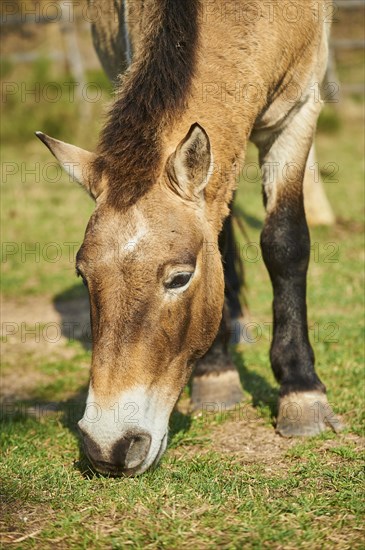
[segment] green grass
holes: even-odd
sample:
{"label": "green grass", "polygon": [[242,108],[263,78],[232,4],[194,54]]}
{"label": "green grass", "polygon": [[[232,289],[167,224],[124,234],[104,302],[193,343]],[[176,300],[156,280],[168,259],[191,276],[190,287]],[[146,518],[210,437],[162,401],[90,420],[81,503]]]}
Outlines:
{"label": "green grass", "polygon": [[[8,76],[10,83],[16,84],[15,93],[5,93],[2,106],[1,140],[4,145],[1,152],[2,170],[2,241],[3,292],[7,295],[18,296],[20,291],[21,295],[43,293],[45,288],[50,295],[67,290],[72,278],[65,278],[65,274],[74,272],[75,255],[82,241],[84,229],[93,209],[93,202],[60,168],[54,158],[34,134],[37,129],[65,141],[76,142],[79,146],[92,149],[96,145],[97,137],[103,118],[103,104],[110,99],[110,87],[101,71],[89,73],[89,81],[95,83],[100,93],[100,101],[87,103],[87,120],[80,121],[79,102],[70,100],[70,79],[57,80],[53,76],[48,62],[42,59],[32,66],[32,72],[23,80],[17,74]],[[59,101],[51,101],[51,91],[47,92],[50,82],[61,95]],[[33,95],[29,90],[36,90]],[[69,87],[63,84],[68,81]]]}
{"label": "green grass", "polygon": [[[321,119],[317,148],[327,192],[339,220],[335,227],[312,229],[312,260],[308,281],[308,301],[311,338],[316,353],[318,373],[327,385],[329,400],[347,423],[344,435],[327,433],[313,439],[286,444],[274,436],[273,423],[278,389],[268,364],[272,293],[263,260],[245,262],[249,308],[253,327],[258,335],[256,344],[233,350],[246,393],[246,402],[253,405],[257,420],[250,423],[222,414],[193,418],[181,412],[173,413],[169,447],[158,468],[135,479],[107,478],[91,473],[80,449],[75,427],[84,405],[90,355],[81,342],[65,343],[59,355],[26,348],[12,360],[15,343],[4,342],[4,380],[15,373],[20,380],[38,375],[40,381],[22,397],[10,400],[3,408],[2,449],[0,472],[2,480],[2,538],[14,548],[178,548],[284,548],[363,548],[362,526],[363,492],[361,441],[364,397],[363,386],[363,166],[361,162],[363,149],[362,106],[349,103],[335,115],[328,109]],[[93,206],[86,194],[63,174],[54,184],[47,182],[48,177],[23,174],[21,162],[30,167],[39,162],[39,170],[53,159],[31,134],[34,129],[52,130],[56,138],[71,139],[78,130],[74,105],[59,105],[51,114],[44,111],[49,105],[33,105],[32,110],[14,102],[2,131],[11,133],[2,150],[2,162],[14,163],[19,171],[3,179],[2,198],[4,257],[2,281],[4,299],[11,303],[37,304],[41,300],[70,300],[83,294],[82,286],[75,280],[73,250],[77,250]],[[259,184],[245,180],[239,191],[236,208],[244,211],[245,226],[251,243],[257,243],[264,215]],[[222,431],[234,435],[237,429],[248,435],[241,452],[227,452],[221,443]],[[102,108],[96,105],[88,135],[80,133],[79,145],[91,148],[96,141]],[[265,454],[254,438],[256,425],[273,444]],[[22,126],[18,119],[8,120],[18,110],[27,117],[21,147],[18,138]],[[45,255],[50,243],[57,243],[62,254],[56,262]],[[249,461],[244,445],[256,445],[257,459]],[[334,162],[339,167],[334,179],[327,165]],[[254,149],[250,147],[248,161],[257,158]],[[25,253],[37,243],[36,256]],[[47,120],[56,120],[57,127],[49,129]],[[280,452],[273,452],[278,444],[283,445]]]}
{"label": "green grass", "polygon": [[262,548],[268,544],[273,547],[339,547],[361,547],[362,462],[355,448],[338,446],[325,453],[317,453],[318,442],[299,444],[286,456],[286,468],[269,472],[260,464],[248,465],[234,458],[212,451],[196,452],[194,456],[185,456],[184,439],[180,440],[177,450],[168,452],[158,469],[135,479],[110,479],[92,475],[83,460],[74,461],[79,452],[76,437],[59,419],[36,421],[22,417],[7,424],[3,492],[6,496],[5,520],[17,534],[28,531],[24,518],[29,517],[34,531],[40,530],[33,539],[27,539],[19,547],[124,548],[131,546],[135,548],[213,548],[218,546],[224,548]]}

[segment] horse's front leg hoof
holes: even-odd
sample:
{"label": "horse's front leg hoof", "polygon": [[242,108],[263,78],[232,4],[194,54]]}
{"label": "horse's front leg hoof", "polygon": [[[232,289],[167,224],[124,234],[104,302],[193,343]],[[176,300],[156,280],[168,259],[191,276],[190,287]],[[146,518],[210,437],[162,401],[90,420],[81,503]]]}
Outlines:
{"label": "horse's front leg hoof", "polygon": [[205,410],[208,406],[210,410],[218,410],[216,411],[231,409],[241,402],[243,398],[243,393],[238,372],[229,355],[217,346],[206,354],[198,363],[192,380],[191,395],[191,407],[193,411]]}
{"label": "horse's front leg hoof", "polygon": [[192,381],[191,398],[191,409],[196,412],[208,409],[212,411],[217,411],[232,409],[242,401],[243,397],[243,393],[238,373],[236,369],[226,370],[227,371],[209,373],[199,376],[195,376]]}
{"label": "horse's front leg hoof", "polygon": [[343,429],[343,425],[340,420],[334,413],[324,393],[317,391],[310,391],[306,392],[294,392],[284,396],[279,399],[279,409],[276,428],[276,432],[282,436],[286,437],[303,436],[314,436],[319,434],[329,428],[337,433]]}

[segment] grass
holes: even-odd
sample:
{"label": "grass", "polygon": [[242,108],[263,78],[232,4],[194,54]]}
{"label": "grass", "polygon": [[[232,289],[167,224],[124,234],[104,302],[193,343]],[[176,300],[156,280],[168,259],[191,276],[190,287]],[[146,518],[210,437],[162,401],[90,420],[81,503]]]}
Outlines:
{"label": "grass", "polygon": [[[246,393],[248,417],[221,414],[193,418],[176,410],[171,420],[170,446],[159,467],[135,479],[107,478],[91,473],[80,448],[75,426],[81,415],[88,378],[89,351],[78,341],[57,343],[57,353],[42,340],[38,345],[19,344],[19,340],[4,339],[3,381],[16,376],[3,406],[2,452],[0,471],[2,482],[2,539],[13,548],[155,548],[254,548],[363,548],[363,456],[360,448],[363,423],[363,176],[362,153],[363,149],[362,106],[349,102],[335,115],[329,107],[321,119],[318,140],[318,154],[327,192],[339,221],[334,227],[312,229],[312,259],[308,281],[309,320],[319,375],[327,383],[330,401],[346,422],[346,432],[338,437],[330,432],[309,440],[286,442],[276,437],[272,426],[278,389],[268,364],[271,323],[271,286],[261,258],[251,262],[248,249],[244,250],[252,335],[256,334],[256,344],[233,350]],[[53,159],[31,134],[34,129],[48,130],[47,121],[55,118],[44,111],[50,105],[25,105],[15,102],[10,106],[3,131],[10,134],[3,146],[2,159],[16,173],[6,173],[2,189],[3,276],[3,300],[14,307],[14,320],[19,303],[34,309],[34,322],[41,303],[79,298],[85,292],[74,277],[74,256],[93,206],[87,195],[63,174],[49,183],[57,169],[51,165],[46,176],[41,169]],[[263,216],[259,183],[246,180],[239,190],[236,208],[244,212],[245,226],[251,243],[258,243]],[[74,105],[60,105],[55,136],[70,140],[77,130]],[[102,107],[96,104],[88,136],[80,134],[79,145],[91,148],[96,139]],[[24,378],[29,385],[19,397],[18,386]],[[335,179],[327,164],[333,163],[338,167]],[[240,440],[239,450],[232,447],[229,438]],[[27,116],[25,128],[15,112]],[[254,161],[257,155],[251,147],[248,160]],[[38,163],[40,172],[25,173]],[[51,253],[61,252],[56,262]],[[18,136],[24,128],[21,147]]]}
{"label": "grass", "polygon": [[224,548],[261,548],[266,546],[291,548],[300,547],[360,547],[362,493],[361,484],[362,462],[355,447],[333,447],[327,452],[318,453],[319,442],[299,444],[285,458],[285,468],[269,470],[260,464],[246,465],[242,460],[205,449],[186,458],[183,439],[175,451],[167,454],[158,469],[136,479],[110,479],[96,476],[80,475],[80,463],[72,464],[79,451],[73,433],[59,422],[39,421],[19,417],[7,425],[6,435],[8,450],[5,455],[3,492],[6,496],[5,520],[17,536],[29,530],[26,518],[30,519],[32,532],[39,530],[37,535],[22,542],[19,547],[125,548],[129,546],[136,548],[212,548],[218,546]]}
{"label": "grass", "polygon": [[[7,75],[5,85],[15,85],[14,92],[4,93],[2,108],[1,141],[5,145],[2,149],[2,188],[3,210],[2,242],[3,289],[6,295],[18,296],[20,288],[22,296],[43,293],[45,288],[50,295],[67,290],[72,278],[65,279],[64,274],[74,272],[75,255],[82,241],[84,229],[93,209],[93,202],[59,167],[56,161],[34,135],[34,131],[39,130],[66,141],[76,142],[79,146],[92,149],[96,144],[98,132],[103,120],[103,107],[110,98],[110,85],[100,71],[89,72],[88,81],[96,84],[100,99],[96,102],[84,102],[87,107],[87,119],[81,122],[78,101],[70,101],[71,80],[67,77],[61,80],[56,79],[48,62],[41,59],[23,74],[19,75],[15,70]],[[50,82],[61,93],[60,100],[55,102],[47,91]],[[34,94],[24,91],[37,90]],[[53,210],[56,219],[50,214]]]}

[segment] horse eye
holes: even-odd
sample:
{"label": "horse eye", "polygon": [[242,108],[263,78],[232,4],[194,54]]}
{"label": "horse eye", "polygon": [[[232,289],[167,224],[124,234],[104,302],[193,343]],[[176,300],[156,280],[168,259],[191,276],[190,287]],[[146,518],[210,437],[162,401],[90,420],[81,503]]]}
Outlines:
{"label": "horse eye", "polygon": [[193,274],[192,272],[185,272],[183,273],[179,273],[176,275],[170,280],[165,283],[165,287],[168,289],[176,289],[181,288],[187,285],[191,278]]}

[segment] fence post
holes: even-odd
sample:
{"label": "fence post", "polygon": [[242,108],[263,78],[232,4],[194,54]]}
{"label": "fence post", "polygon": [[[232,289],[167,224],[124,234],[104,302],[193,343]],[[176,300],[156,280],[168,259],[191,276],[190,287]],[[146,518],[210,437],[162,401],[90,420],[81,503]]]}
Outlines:
{"label": "fence post", "polygon": [[64,0],[60,0],[59,2],[62,14],[60,21],[60,29],[63,41],[66,63],[72,77],[76,84],[74,97],[77,100],[79,112],[79,129],[80,131],[90,114],[90,104],[85,98],[84,91],[85,93],[86,82],[84,66],[79,46],[75,22],[70,20],[69,15],[69,2],[64,2]]}

